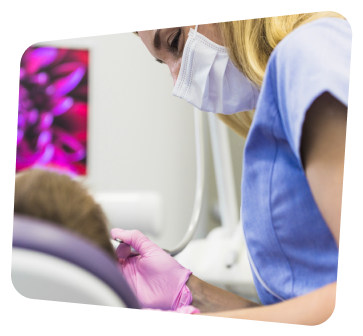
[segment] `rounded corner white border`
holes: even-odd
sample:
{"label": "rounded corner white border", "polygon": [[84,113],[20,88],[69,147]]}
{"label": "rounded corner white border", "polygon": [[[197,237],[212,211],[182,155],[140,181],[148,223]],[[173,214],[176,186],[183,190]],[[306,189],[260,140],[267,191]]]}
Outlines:
{"label": "rounded corner white border", "polygon": [[[3,244],[1,274],[4,291],[15,304],[28,309],[63,312],[88,315],[117,317],[174,323],[217,327],[231,329],[266,331],[292,334],[296,335],[307,334],[320,335],[333,329],[341,320],[344,316],[345,310],[347,286],[351,204],[353,193],[356,123],[358,113],[360,60],[362,52],[362,27],[359,19],[353,10],[346,5],[336,1],[319,1],[314,3],[310,3],[265,7],[261,8],[182,16],[158,19],[64,29],[41,32],[35,32],[26,36],[15,45],[10,61],[9,88],[8,138],[6,142],[6,153],[4,197],[4,209]],[[341,245],[339,251],[339,264],[336,307],[331,317],[322,324],[315,326],[307,326],[276,323],[204,316],[200,316],[123,308],[107,307],[27,299],[19,294],[12,285],[10,272],[11,264],[12,229],[13,217],[13,203],[15,172],[16,131],[20,62],[22,56],[26,49],[36,43],[53,40],[70,39],[81,37],[96,36],[121,33],[158,28],[257,18],[321,11],[334,11],[346,17],[352,29],[353,34],[352,53],[352,67],[358,67],[359,71],[351,72],[349,107],[349,115],[347,123],[347,139],[346,146],[352,150],[346,151],[346,162],[344,176],[344,183],[342,209],[342,217],[347,223],[341,231]]]}

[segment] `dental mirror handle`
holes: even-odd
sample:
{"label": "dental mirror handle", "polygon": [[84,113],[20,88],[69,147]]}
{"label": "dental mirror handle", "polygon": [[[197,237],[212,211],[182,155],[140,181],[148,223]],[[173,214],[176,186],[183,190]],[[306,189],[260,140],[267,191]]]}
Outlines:
{"label": "dental mirror handle", "polygon": [[[130,248],[130,254],[126,257],[133,257],[141,254],[128,244],[124,243],[121,239],[117,238],[113,239],[116,241],[120,244],[124,244],[124,246],[129,246]],[[163,249],[166,253],[170,254],[170,251],[169,251],[165,249]],[[117,251],[118,247],[116,250],[116,253],[117,255]]]}

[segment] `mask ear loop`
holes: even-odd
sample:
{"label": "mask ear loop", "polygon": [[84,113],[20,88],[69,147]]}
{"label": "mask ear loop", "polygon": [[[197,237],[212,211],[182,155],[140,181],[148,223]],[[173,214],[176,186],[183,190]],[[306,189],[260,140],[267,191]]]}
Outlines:
{"label": "mask ear loop", "polygon": [[194,31],[194,36],[198,35],[197,34],[198,25],[196,25]]}

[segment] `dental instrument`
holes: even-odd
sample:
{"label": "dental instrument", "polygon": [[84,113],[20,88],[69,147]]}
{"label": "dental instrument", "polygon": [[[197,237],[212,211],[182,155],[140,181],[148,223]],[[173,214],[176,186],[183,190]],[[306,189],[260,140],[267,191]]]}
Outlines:
{"label": "dental instrument", "polygon": [[137,251],[129,245],[123,242],[121,239],[115,238],[114,240],[118,242],[119,244],[115,251],[117,257],[121,259],[125,259],[129,257],[132,257],[140,255],[138,251]]}

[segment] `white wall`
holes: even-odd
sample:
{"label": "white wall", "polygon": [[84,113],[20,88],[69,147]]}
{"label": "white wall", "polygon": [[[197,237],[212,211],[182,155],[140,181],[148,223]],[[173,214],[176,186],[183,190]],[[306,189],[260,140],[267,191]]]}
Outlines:
{"label": "white wall", "polygon": [[[172,248],[182,237],[189,223],[193,205],[196,178],[195,169],[195,158],[193,108],[184,101],[171,95],[173,84],[167,66],[156,63],[138,37],[131,33],[40,43],[40,45],[51,45],[63,47],[86,48],[90,50],[89,105],[88,172],[86,182],[94,192],[115,191],[159,191],[163,198],[164,206],[162,234],[158,237],[150,237],[164,248]],[[206,201],[203,214],[205,221],[197,236],[202,236],[212,227],[219,224],[213,218],[210,211],[217,198],[211,157],[207,160],[209,169],[207,189],[209,197]],[[231,133],[232,149],[235,171],[236,189],[239,201],[242,152],[244,141]]]}

